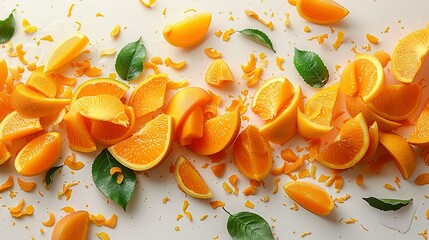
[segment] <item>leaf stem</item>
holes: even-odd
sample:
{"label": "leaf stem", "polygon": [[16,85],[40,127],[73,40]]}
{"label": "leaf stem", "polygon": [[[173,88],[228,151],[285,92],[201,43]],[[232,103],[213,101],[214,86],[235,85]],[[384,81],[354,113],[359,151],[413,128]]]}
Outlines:
{"label": "leaf stem", "polygon": [[228,211],[224,208],[226,207],[222,207],[222,208],[228,215],[232,216],[232,214]]}

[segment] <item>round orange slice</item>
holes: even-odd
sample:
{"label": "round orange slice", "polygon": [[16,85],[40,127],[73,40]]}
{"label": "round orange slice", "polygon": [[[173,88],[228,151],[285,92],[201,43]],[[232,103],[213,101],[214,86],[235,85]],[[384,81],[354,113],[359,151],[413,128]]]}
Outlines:
{"label": "round orange slice", "polygon": [[306,20],[318,24],[322,24],[326,25],[338,22],[339,21],[348,15],[349,11],[338,3],[332,0],[296,0],[296,8],[300,16]]}
{"label": "round orange slice", "polygon": [[207,70],[205,77],[205,79],[206,83],[212,86],[216,87],[220,87],[227,83],[233,82],[234,80],[232,73],[227,63],[221,59],[217,59],[212,62]]}
{"label": "round orange slice", "polygon": [[7,141],[20,138],[42,130],[43,128],[38,118],[27,118],[15,111],[8,115],[1,121],[0,126],[0,140]]}
{"label": "round orange slice", "polygon": [[53,229],[51,240],[85,240],[87,239],[89,224],[89,213],[86,211],[77,211],[67,215],[59,220],[55,226],[54,231]]}
{"label": "round orange slice", "polygon": [[213,194],[208,186],[198,171],[189,160],[182,156],[179,156],[176,161],[174,167],[174,175],[179,186],[185,193],[193,197],[203,199],[208,199],[213,197]]}
{"label": "round orange slice", "polygon": [[71,101],[73,102],[78,99],[85,96],[94,96],[102,94],[108,94],[117,97],[119,100],[123,97],[130,87],[126,84],[117,80],[108,78],[96,78],[84,82],[84,83],[80,84],[74,92]]}

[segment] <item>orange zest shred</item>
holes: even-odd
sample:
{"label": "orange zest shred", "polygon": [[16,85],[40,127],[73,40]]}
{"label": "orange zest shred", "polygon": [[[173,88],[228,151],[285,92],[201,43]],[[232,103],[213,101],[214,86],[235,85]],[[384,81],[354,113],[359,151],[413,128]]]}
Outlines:
{"label": "orange zest shred", "polygon": [[72,182],[68,184],[63,184],[63,188],[62,192],[58,192],[58,197],[59,201],[64,195],[66,197],[66,201],[68,201],[70,199],[71,195],[72,192],[71,187],[75,186],[79,183],[75,182]]}
{"label": "orange zest shred", "polygon": [[284,24],[286,27],[290,26],[290,14],[289,13],[285,13],[285,17]]}
{"label": "orange zest shred", "polygon": [[6,49],[6,54],[10,57],[17,57],[17,53],[18,52],[14,51],[14,47],[12,42],[8,42],[6,46],[7,46]]}
{"label": "orange zest shred", "polygon": [[33,215],[34,211],[34,207],[31,205],[26,206],[26,207],[23,211],[23,207],[25,203],[24,199],[21,199],[17,206],[12,207],[8,207],[8,209],[10,213],[11,216],[15,218],[19,218],[23,216],[28,215],[30,216]]}
{"label": "orange zest shred", "polygon": [[188,211],[187,211],[189,204],[190,203],[186,200],[184,200],[182,208],[183,212],[188,219],[192,222],[193,218],[192,219],[192,214]]}
{"label": "orange zest shred", "polygon": [[74,8],[75,4],[74,3],[70,5],[68,10],[67,17],[71,17],[73,8]]}
{"label": "orange zest shred", "polygon": [[277,178],[274,179],[274,185],[275,187],[272,193],[272,194],[276,194],[278,192],[279,188],[279,183],[281,180],[281,179],[277,177]]}
{"label": "orange zest shred", "polygon": [[64,211],[64,212],[69,214],[75,212],[75,209],[70,206],[66,206],[64,207],[60,210]]}
{"label": "orange zest shred", "polygon": [[355,181],[358,186],[364,186],[365,184],[364,182],[364,178],[362,174],[358,174],[360,175],[357,175]]}
{"label": "orange zest shred", "polygon": [[345,31],[341,30],[337,33],[337,38],[335,42],[332,45],[335,50],[336,50],[341,46],[344,39]]}
{"label": "orange zest shred", "polygon": [[157,1],[155,0],[149,0],[149,1],[147,4],[145,1],[141,0],[139,0],[142,5],[148,8],[152,7],[155,3]]}
{"label": "orange zest shred", "polygon": [[262,202],[269,202],[269,198],[270,199],[268,195],[267,195],[260,199]]}
{"label": "orange zest shred", "polygon": [[352,224],[358,222],[358,220],[353,218],[350,218],[344,221],[346,222],[344,223],[348,224]]}
{"label": "orange zest shred", "polygon": [[152,62],[145,62],[144,64],[144,68],[147,69],[152,69],[154,72],[154,74],[159,74],[160,72],[160,71],[157,65]]}
{"label": "orange zest shred", "polygon": [[231,35],[236,32],[235,31],[233,28],[231,28],[229,29],[224,31],[222,38],[223,41],[227,41],[229,40]]}
{"label": "orange zest shred", "polygon": [[121,184],[123,182],[124,178],[124,176],[122,172],[122,169],[118,167],[114,167],[110,168],[110,174],[111,176],[116,175],[117,180],[117,184]]}
{"label": "orange zest shred", "polygon": [[283,71],[285,70],[282,65],[284,61],[284,58],[277,56],[276,57],[276,65],[279,69],[279,70]]}
{"label": "orange zest shred", "polygon": [[298,211],[299,208],[298,207],[297,203],[294,202],[292,207],[290,207],[290,210],[297,211]]}
{"label": "orange zest shred", "polygon": [[47,227],[51,227],[54,226],[55,222],[55,217],[54,213],[50,212],[49,213],[49,219],[45,221],[42,222],[43,225]]}
{"label": "orange zest shred", "polygon": [[169,80],[167,83],[167,89],[171,90],[175,90],[185,87],[189,85],[189,82],[186,80],[184,80],[177,82]]}
{"label": "orange zest shred", "polygon": [[246,15],[254,19],[259,21],[266,26],[271,30],[273,30],[274,27],[272,21],[268,22],[259,17],[260,16],[253,11],[249,10],[246,9],[245,12]]}
{"label": "orange zest shred", "polygon": [[298,179],[296,175],[294,174],[289,173],[287,174],[286,174],[291,180],[296,181]]}
{"label": "orange zest shred", "polygon": [[99,239],[104,240],[110,240],[110,239],[109,235],[105,232],[100,232],[96,233],[97,237],[99,237]]}
{"label": "orange zest shred", "polygon": [[342,176],[337,175],[336,179],[334,181],[334,186],[337,192],[341,191],[339,190],[342,189],[343,183],[343,181],[344,181],[342,177]]}
{"label": "orange zest shred", "polygon": [[204,53],[209,57],[213,59],[217,59],[222,57],[222,53],[211,47],[209,47],[204,49]]}
{"label": "orange zest shred", "polygon": [[186,65],[186,61],[174,62],[172,61],[170,57],[168,57],[164,59],[164,62],[167,67],[171,67],[175,69],[183,69]]}
{"label": "orange zest shred", "polygon": [[313,164],[312,164],[310,172],[310,175],[312,179],[316,179],[316,174],[317,166]]}
{"label": "orange zest shred", "polygon": [[114,48],[107,48],[109,49],[105,49],[101,51],[100,56],[101,57],[106,56],[110,56],[115,54],[116,53],[116,49]]}
{"label": "orange zest shred", "polygon": [[254,203],[249,200],[246,200],[244,204],[245,207],[252,209],[254,208]]}
{"label": "orange zest shred", "polygon": [[309,41],[311,41],[315,39],[317,39],[317,40],[320,46],[321,45],[323,44],[325,39],[328,39],[328,34],[322,34],[320,35],[319,35],[308,38]]}
{"label": "orange zest shred", "polygon": [[18,183],[18,184],[23,191],[28,192],[32,191],[35,188],[36,184],[35,182],[27,182],[18,177],[17,181]]}
{"label": "orange zest shred", "polygon": [[335,198],[334,202],[335,201],[342,204],[343,203],[348,199],[350,198],[350,194],[348,192],[346,195],[339,197]]}
{"label": "orange zest shred", "polygon": [[246,196],[253,195],[256,193],[256,189],[255,186],[251,185],[247,187],[241,192]]}
{"label": "orange zest shred", "polygon": [[311,235],[311,232],[304,232],[302,233],[301,234],[301,238],[303,238],[307,236]]}
{"label": "orange zest shred", "polygon": [[205,220],[208,216],[207,214],[203,214],[200,218],[200,222],[201,221]]}
{"label": "orange zest shred", "polygon": [[262,72],[263,72],[263,68],[257,67],[259,68],[256,68],[250,72],[249,73],[245,73],[242,75],[242,79],[247,80],[247,86],[250,87],[254,86],[255,85],[260,81]]}
{"label": "orange zest shred", "polygon": [[244,73],[249,73],[253,71],[256,67],[256,60],[257,60],[255,55],[256,54],[252,53],[250,54],[250,58],[248,62],[247,61],[247,65],[241,65],[241,68]]}
{"label": "orange zest shred", "polygon": [[382,186],[386,189],[391,190],[396,190],[396,189],[393,185],[386,183]]}
{"label": "orange zest shred", "polygon": [[89,216],[89,220],[93,223],[98,227],[99,227],[103,226],[106,220],[104,215],[99,213],[97,214],[90,214]]}
{"label": "orange zest shred", "polygon": [[25,203],[25,200],[23,199],[21,199],[19,203],[16,206],[12,207],[8,207],[8,211],[9,210],[11,214],[14,213],[16,213],[21,212]]}
{"label": "orange zest shred", "polygon": [[220,30],[214,32],[215,36],[219,38],[220,37],[222,36],[223,32]]}
{"label": "orange zest shred", "polygon": [[178,221],[184,216],[182,214],[178,214],[176,217],[176,221]]}
{"label": "orange zest shred", "polygon": [[369,42],[373,44],[378,44],[379,40],[378,38],[373,35],[369,34],[366,34],[366,37]]}
{"label": "orange zest shred", "polygon": [[272,169],[271,172],[272,175],[277,176],[283,174],[283,170],[285,166],[285,164],[287,163],[283,162],[283,165]]}
{"label": "orange zest shred", "polygon": [[80,161],[76,161],[76,157],[74,152],[73,152],[67,156],[64,161],[64,165],[65,165],[71,169],[76,171],[82,169],[84,167],[84,163]]}
{"label": "orange zest shred", "polygon": [[157,56],[153,56],[152,58],[151,56],[151,62],[154,64],[159,65],[163,64],[163,61],[161,57]]}
{"label": "orange zest shred", "polygon": [[236,174],[234,174],[229,177],[228,178],[229,183],[234,187],[234,189],[233,194],[237,196],[238,194],[239,189],[238,189],[237,185],[238,177]]}
{"label": "orange zest shred", "polygon": [[112,214],[112,216],[104,222],[104,226],[105,226],[112,229],[115,228],[117,221],[117,216],[116,214]]}
{"label": "orange zest shred", "polygon": [[301,179],[306,177],[310,177],[311,175],[310,171],[307,169],[303,169],[299,171],[298,174],[298,178]]}
{"label": "orange zest shred", "polygon": [[49,35],[46,35],[39,39],[42,41],[53,42],[54,40],[52,36],[48,34]]}
{"label": "orange zest shred", "polygon": [[427,220],[429,220],[429,209],[427,209],[425,215]]}
{"label": "orange zest shred", "polygon": [[400,188],[401,188],[400,180],[399,177],[395,177],[395,183],[399,189]]}
{"label": "orange zest shred", "polygon": [[84,75],[88,77],[96,77],[101,75],[102,71],[101,69],[94,66],[91,66],[90,59],[86,59],[81,62],[77,62],[72,64],[72,66],[76,67],[75,75],[76,77],[80,77]]}
{"label": "orange zest shred", "polygon": [[7,190],[12,187],[13,187],[14,183],[13,176],[9,175],[7,180],[2,184],[0,186],[0,193],[1,193]]}
{"label": "orange zest shred", "polygon": [[225,172],[226,168],[226,163],[219,163],[219,164],[212,166],[211,169],[214,175],[219,178],[223,176]]}
{"label": "orange zest shred", "polygon": [[225,192],[230,193],[234,192],[233,191],[233,190],[229,185],[228,183],[224,181],[222,184],[222,186]]}
{"label": "orange zest shred", "polygon": [[165,204],[170,200],[168,196],[166,196],[162,199],[162,203]]}
{"label": "orange zest shred", "polygon": [[18,43],[20,44],[16,45],[16,50],[17,56],[19,60],[22,64],[27,65],[28,63],[29,62],[25,59],[25,55],[27,52],[23,50],[23,45],[22,43]]}
{"label": "orange zest shred", "polygon": [[215,200],[210,202],[210,206],[214,209],[218,208],[219,207],[224,207],[225,205],[225,203],[219,200]]}
{"label": "orange zest shred", "polygon": [[227,111],[233,111],[238,110],[241,115],[245,113],[247,111],[247,107],[245,103],[245,99],[243,100],[241,96],[236,97],[238,98],[232,100],[230,105],[224,109]]}

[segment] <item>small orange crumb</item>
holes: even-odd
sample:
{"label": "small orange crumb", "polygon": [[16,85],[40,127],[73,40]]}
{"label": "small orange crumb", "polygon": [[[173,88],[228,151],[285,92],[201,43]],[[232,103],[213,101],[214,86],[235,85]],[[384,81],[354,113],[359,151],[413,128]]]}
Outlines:
{"label": "small orange crumb", "polygon": [[162,203],[165,204],[169,201],[169,197],[167,196],[166,196],[162,199]]}
{"label": "small orange crumb", "polygon": [[35,62],[29,62],[28,66],[27,64],[27,68],[29,71],[33,71],[36,70],[37,66]]}
{"label": "small orange crumb", "polygon": [[383,68],[386,67],[386,66],[391,59],[389,54],[386,52],[382,50],[378,51],[377,50],[374,54],[374,55],[380,62]]}
{"label": "small orange crumb", "polygon": [[112,229],[115,228],[117,221],[117,216],[116,214],[112,214],[112,216],[110,218],[105,221],[103,225],[107,227]]}
{"label": "small orange crumb", "polygon": [[238,176],[235,174],[231,175],[229,178],[228,176],[228,180],[230,183],[234,188],[233,194],[236,195],[238,195],[238,190],[239,190],[237,186]]}
{"label": "small orange crumb", "polygon": [[389,190],[396,190],[396,189],[393,185],[389,184],[387,184],[387,183],[383,185],[383,187]]}
{"label": "small orange crumb", "polygon": [[154,64],[158,65],[163,64],[163,61],[161,57],[157,56],[153,56],[152,58],[151,56],[151,62]]}
{"label": "small orange crumb", "polygon": [[76,171],[82,169],[84,167],[84,163],[80,161],[76,161],[76,157],[74,152],[73,152],[67,156],[64,161],[64,165],[65,165],[71,169]]}
{"label": "small orange crumb", "polygon": [[279,69],[279,70],[283,71],[285,70],[282,65],[284,61],[284,58],[277,56],[276,57],[276,65]]}
{"label": "small orange crumb", "polygon": [[190,221],[192,222],[193,220],[192,214],[188,211],[185,211],[184,213],[185,215],[189,220]]}
{"label": "small orange crumb", "polygon": [[32,191],[35,188],[36,184],[35,182],[27,182],[18,177],[18,184],[23,191],[28,192]]}
{"label": "small orange crumb", "polygon": [[266,58],[267,57],[265,53],[263,52],[262,51],[259,55],[259,58],[262,60]]}
{"label": "small orange crumb", "polygon": [[71,17],[73,8],[74,8],[75,4],[73,4],[75,3],[71,4],[68,10],[68,12],[67,17]]}
{"label": "small orange crumb", "polygon": [[220,37],[222,36],[223,32],[220,30],[214,32],[215,36],[219,38]]}
{"label": "small orange crumb", "polygon": [[176,217],[176,221],[178,221],[184,216],[182,214],[178,214]]}
{"label": "small orange crumb", "polygon": [[350,218],[344,221],[346,222],[344,223],[348,224],[352,224],[358,222],[358,220],[353,218]]}
{"label": "small orange crumb", "polygon": [[49,35],[46,35],[39,39],[42,41],[44,41],[53,42],[54,40],[52,36],[48,34]]}
{"label": "small orange crumb", "polygon": [[304,169],[298,172],[298,178],[302,179],[300,178],[310,177],[311,175],[310,171],[308,169]]}
{"label": "small orange crumb", "polygon": [[109,235],[105,232],[99,232],[95,234],[102,240],[110,240],[110,239]]}
{"label": "small orange crumb", "polygon": [[171,67],[175,69],[183,69],[186,65],[186,61],[174,62],[171,60],[172,59],[168,57],[164,59],[164,62],[167,67]]}
{"label": "small orange crumb", "polygon": [[149,1],[147,4],[145,1],[141,0],[139,0],[142,5],[148,8],[152,7],[155,3],[157,1],[155,0],[149,0]]}
{"label": "small orange crumb", "polygon": [[360,174],[356,177],[355,181],[358,186],[363,186],[365,185],[364,180],[364,178],[362,174]]}
{"label": "small orange crumb", "polygon": [[70,188],[77,185],[79,183],[75,182],[74,182],[67,184],[63,184],[63,188],[62,192],[58,192],[58,199],[60,200],[62,196],[66,196],[66,201],[68,201],[70,199],[72,191]]}
{"label": "small orange crumb", "polygon": [[343,179],[342,177],[338,175],[334,181],[334,186],[337,192],[339,192],[343,185]]}
{"label": "small orange crumb", "polygon": [[323,44],[325,39],[328,39],[328,34],[322,34],[320,35],[319,35],[308,38],[309,41],[313,41],[311,40],[317,39],[318,43],[321,45]]}
{"label": "small orange crumb", "polygon": [[9,188],[13,187],[14,183],[13,176],[9,175],[7,180],[2,184],[0,186],[0,193],[4,192],[4,191],[9,189]]}
{"label": "small orange crumb", "polygon": [[104,215],[99,213],[100,214],[90,214],[89,216],[89,220],[97,226],[99,227],[103,226],[106,220]]}
{"label": "small orange crumb", "polygon": [[225,30],[224,34],[223,32],[222,40],[224,41],[228,41],[230,37],[230,35],[231,35],[236,32],[235,31],[233,28],[229,28],[231,29]]}
{"label": "small orange crumb", "polygon": [[222,186],[225,191],[225,192],[230,193],[234,192],[233,191],[233,189],[229,186],[227,182],[224,181],[222,184]]}
{"label": "small orange crumb", "polygon": [[345,31],[341,30],[340,30],[337,35],[337,39],[336,40],[333,44],[333,48],[336,50],[340,47],[344,39]]}
{"label": "small orange crumb", "polygon": [[116,49],[114,48],[108,48],[110,49],[105,49],[101,51],[100,56],[101,57],[107,56],[111,56],[115,54],[116,53]]}
{"label": "small orange crumb", "polygon": [[225,203],[219,200],[213,200],[215,201],[211,201],[210,204],[213,209],[215,209],[219,207],[224,207],[225,205]]}
{"label": "small orange crumb", "polygon": [[22,43],[18,43],[20,44],[16,45],[16,50],[17,56],[21,63],[25,65],[29,64],[28,63],[28,62],[25,58],[25,54],[28,52],[23,50],[23,45]]}
{"label": "small orange crumb", "polygon": [[63,207],[61,210],[64,211],[64,212],[69,214],[75,212],[75,211],[72,207],[68,206]]}
{"label": "small orange crumb", "polygon": [[104,17],[104,14],[100,12],[97,12],[96,15],[96,17]]}
{"label": "small orange crumb", "polygon": [[55,222],[55,217],[54,213],[50,212],[49,213],[49,219],[41,223],[45,226],[47,227],[51,227],[54,226]]}
{"label": "small orange crumb", "polygon": [[14,52],[14,47],[12,42],[9,41],[6,46],[7,46],[6,50],[6,54],[10,57],[17,57],[17,54],[15,50]]}
{"label": "small orange crumb", "polygon": [[203,169],[204,169],[208,168],[209,164],[210,163],[205,163],[200,167]]}
{"label": "small orange crumb", "polygon": [[335,70],[338,71],[341,67],[341,65],[336,64],[335,66]]}
{"label": "small orange crumb", "polygon": [[400,180],[399,177],[395,177],[395,183],[399,189],[400,188],[401,188]]}
{"label": "small orange crumb", "polygon": [[298,211],[298,209],[299,209],[297,204],[295,203],[294,202],[292,207],[289,208],[294,211]]}
{"label": "small orange crumb", "polygon": [[366,34],[366,37],[369,42],[373,44],[378,44],[379,40],[378,38],[373,35],[369,34]]}
{"label": "small orange crumb", "polygon": [[296,175],[294,174],[288,173],[286,174],[291,180],[296,181],[298,179]]}
{"label": "small orange crumb", "polygon": [[222,53],[217,51],[216,49],[209,47],[211,48],[205,48],[204,51],[207,56],[213,59],[217,59],[222,57]]}
{"label": "small orange crumb", "polygon": [[208,216],[207,214],[203,214],[200,218],[200,222],[201,221],[205,220]]}
{"label": "small orange crumb", "polygon": [[312,30],[306,25],[305,27],[304,25],[304,32],[308,33],[309,32]]}
{"label": "small orange crumb", "polygon": [[219,164],[212,166],[211,169],[214,175],[219,178],[223,176],[225,172],[226,168],[226,163],[219,163]]}
{"label": "small orange crumb", "polygon": [[335,199],[338,203],[343,203],[348,199],[350,198],[350,194],[348,193],[344,196],[342,196]]}
{"label": "small orange crumb", "polygon": [[243,193],[245,196],[254,195],[256,193],[256,189],[255,186],[251,185],[247,187],[243,190],[242,194]]}
{"label": "small orange crumb", "polygon": [[426,229],[421,232],[418,232],[418,235],[422,236],[423,239],[426,240],[428,239],[427,232],[429,231]]}
{"label": "small orange crumb", "polygon": [[329,27],[330,29],[332,35],[335,31],[335,30],[332,26]]}
{"label": "small orange crumb", "polygon": [[232,16],[231,15],[228,19],[228,20],[233,21],[234,21],[234,17]]}
{"label": "small orange crumb", "polygon": [[289,13],[285,13],[285,19],[284,24],[287,28],[290,24],[290,17],[289,19],[290,15]]}
{"label": "small orange crumb", "polygon": [[252,209],[254,208],[254,202],[253,204],[250,200],[246,200],[244,204],[245,207]]}
{"label": "small orange crumb", "polygon": [[338,176],[339,175],[334,174],[330,176],[327,180],[326,182],[325,180],[325,186],[329,186],[328,187],[332,185]]}
{"label": "small orange crumb", "polygon": [[121,29],[119,24],[116,24],[113,28],[110,33],[110,37],[114,38],[118,36],[120,32]]}
{"label": "small orange crumb", "polygon": [[178,226],[176,226],[175,229],[175,231],[180,231],[180,227]]}
{"label": "small orange crumb", "polygon": [[390,29],[390,27],[388,25],[383,32],[384,33],[388,33]]}
{"label": "small orange crumb", "polygon": [[311,232],[305,232],[301,234],[301,238],[303,238],[309,235],[311,235]]}

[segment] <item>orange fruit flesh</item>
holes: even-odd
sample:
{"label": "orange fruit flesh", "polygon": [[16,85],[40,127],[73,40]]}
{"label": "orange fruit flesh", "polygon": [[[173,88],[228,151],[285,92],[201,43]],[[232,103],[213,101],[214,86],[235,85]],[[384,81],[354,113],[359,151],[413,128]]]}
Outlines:
{"label": "orange fruit flesh", "polygon": [[369,135],[369,140],[370,140],[368,149],[367,150],[361,161],[371,160],[371,159],[374,155],[378,147],[379,143],[379,133],[378,126],[377,122],[375,122],[369,127],[368,131]]}
{"label": "orange fruit flesh", "polygon": [[187,145],[191,143],[193,138],[199,138],[203,137],[204,121],[204,115],[203,111],[201,107],[195,107],[187,116],[180,131],[180,135],[179,136],[178,141],[180,145]]}
{"label": "orange fruit flesh", "polygon": [[181,189],[186,193],[192,196],[197,198],[201,198],[205,199],[213,197],[213,194],[204,180],[198,171],[191,162],[182,156],[179,156],[175,163],[174,174],[177,182]]}
{"label": "orange fruit flesh", "polygon": [[24,176],[33,176],[41,174],[49,170],[58,159],[60,155],[61,149],[62,140],[60,134],[56,132],[49,132],[51,133],[46,133],[34,139],[27,144],[18,154],[15,160],[15,167],[18,173]]}
{"label": "orange fruit flesh", "polygon": [[0,140],[7,141],[20,138],[42,130],[43,128],[38,118],[27,118],[18,113],[19,112],[14,111],[7,115],[0,124]]}
{"label": "orange fruit flesh", "polygon": [[330,196],[324,189],[317,185],[307,182],[302,182],[296,181],[294,182],[290,182],[284,185],[283,186],[284,190],[289,197],[303,207],[312,213],[324,216],[330,214],[334,208],[334,204]]}
{"label": "orange fruit flesh", "polygon": [[205,77],[205,81],[210,85],[216,87],[220,87],[226,83],[231,82],[235,81],[234,80],[232,73],[229,67],[226,62],[220,59],[217,59],[212,62],[207,70]]}
{"label": "orange fruit flesh", "polygon": [[11,155],[11,154],[7,148],[4,142],[0,140],[0,165],[4,163],[8,160],[10,159]]}
{"label": "orange fruit flesh", "polygon": [[85,120],[78,112],[74,111],[69,111],[64,117],[64,121],[66,128],[69,145],[70,148],[76,151],[83,152],[92,152],[96,150],[96,146],[94,140],[91,135],[89,131]]}
{"label": "orange fruit flesh", "polygon": [[74,93],[72,98],[72,102],[82,97],[87,96],[94,96],[102,94],[108,94],[114,96],[119,99],[123,97],[129,88],[128,85],[114,79],[104,78],[96,78],[84,82],[84,83],[78,86]]}
{"label": "orange fruit flesh", "polygon": [[35,69],[29,77],[26,83],[26,85],[33,89],[34,90],[39,92],[49,98],[53,98],[56,96],[57,92],[56,79],[54,78],[49,74],[47,74],[43,73],[44,69],[44,66],[41,66]]}
{"label": "orange fruit flesh", "polygon": [[429,146],[429,107],[426,105],[420,114],[416,123],[413,131],[408,139],[408,142],[415,145],[424,146]]}
{"label": "orange fruit flesh", "polygon": [[249,179],[258,180],[258,181],[263,179],[270,173],[272,166],[273,159],[272,158],[272,149],[270,144],[264,136],[260,134],[258,128],[250,124],[246,129],[241,132],[234,143],[233,150],[234,162],[240,172]]}
{"label": "orange fruit flesh", "polygon": [[304,114],[316,123],[322,125],[327,126],[331,126],[333,108],[334,108],[336,102],[339,85],[335,84],[321,90],[310,98],[306,104],[305,103]]}
{"label": "orange fruit flesh", "polygon": [[10,113],[14,111],[11,104],[11,96],[7,94],[0,92],[0,121],[1,121]]}
{"label": "orange fruit flesh", "polygon": [[85,240],[87,239],[89,223],[89,213],[86,211],[77,211],[67,215],[58,221],[52,233],[51,240]]}
{"label": "orange fruit flesh", "polygon": [[359,94],[365,102],[371,101],[373,99],[380,93],[384,84],[384,72],[380,62],[377,58],[371,55],[358,55],[355,61],[355,72],[356,82],[358,86],[358,90]]}
{"label": "orange fruit flesh", "polygon": [[355,67],[356,62],[352,61],[346,65],[341,74],[340,83],[340,90],[341,92],[348,96],[354,96],[359,90],[356,80],[356,69],[355,71],[356,65]]}
{"label": "orange fruit flesh", "polygon": [[299,14],[303,18],[308,21],[319,24],[331,24],[339,21],[343,18],[348,15],[349,11],[345,8],[336,2],[332,0],[296,0],[296,7]]}

